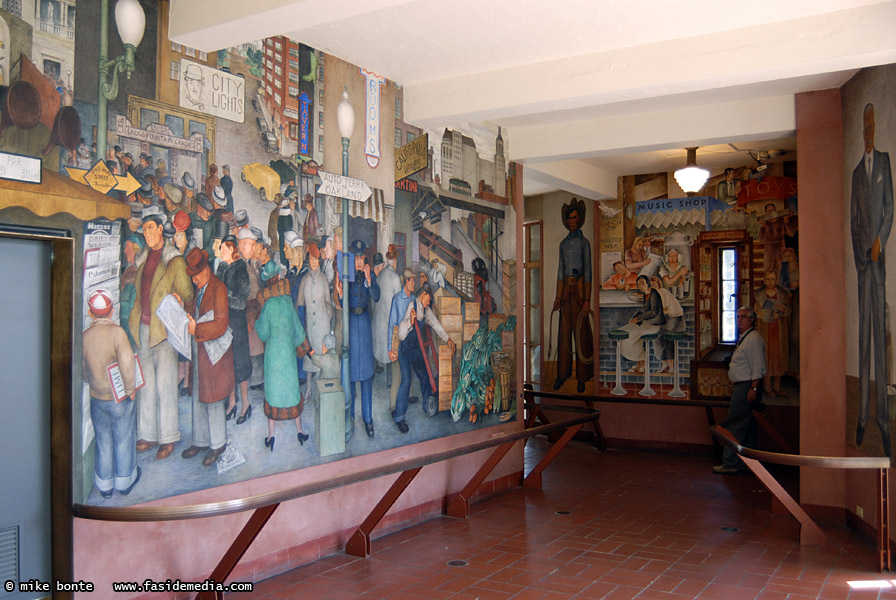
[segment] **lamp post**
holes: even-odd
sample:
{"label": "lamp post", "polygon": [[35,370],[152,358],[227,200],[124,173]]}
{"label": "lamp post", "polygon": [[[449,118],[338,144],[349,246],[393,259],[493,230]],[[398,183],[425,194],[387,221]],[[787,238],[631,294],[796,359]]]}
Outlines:
{"label": "lamp post", "polygon": [[[347,198],[342,198],[342,223],[343,235],[342,266],[340,274],[342,279],[343,291],[342,303],[343,315],[342,329],[343,337],[342,360],[342,377],[346,406],[350,401],[351,394],[348,385],[352,385],[349,376],[349,354],[350,350],[349,339],[348,247],[349,211]],[[342,100],[337,107],[337,116],[338,128],[341,135],[343,148],[342,175],[347,177],[349,169],[349,151],[350,139],[354,124],[354,112],[348,98],[347,88],[344,88]],[[346,439],[348,440],[351,436],[348,423],[346,423]],[[350,414],[346,409],[346,420]],[[353,433],[353,421],[350,429]]]}
{"label": "lamp post", "polygon": [[100,12],[99,83],[97,130],[97,154],[100,160],[106,160],[108,101],[117,98],[119,85],[119,72],[124,71],[128,79],[135,69],[135,59],[136,49],[143,37],[145,26],[145,15],[138,0],[118,0],[115,7],[115,18],[120,37],[124,45],[124,55],[108,59],[109,0],[101,0]]}

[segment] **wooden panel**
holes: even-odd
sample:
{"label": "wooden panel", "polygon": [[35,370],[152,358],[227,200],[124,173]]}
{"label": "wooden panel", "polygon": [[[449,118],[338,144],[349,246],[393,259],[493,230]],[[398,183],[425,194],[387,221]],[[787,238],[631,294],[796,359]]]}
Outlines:
{"label": "wooden panel", "polygon": [[461,298],[450,296],[443,296],[439,298],[439,311],[440,315],[461,315]]}

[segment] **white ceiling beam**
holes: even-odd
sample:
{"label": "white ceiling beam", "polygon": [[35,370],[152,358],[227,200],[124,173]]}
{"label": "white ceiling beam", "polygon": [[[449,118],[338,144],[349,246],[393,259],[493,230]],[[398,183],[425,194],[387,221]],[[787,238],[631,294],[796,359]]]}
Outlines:
{"label": "white ceiling beam", "polygon": [[405,119],[422,127],[470,121],[497,121],[508,118],[567,110],[584,109],[593,106],[815,75],[896,61],[896,37],[892,33],[896,17],[896,1],[818,15],[675,40],[553,60],[413,84],[405,85]]}
{"label": "white ceiling beam", "polygon": [[407,3],[408,0],[311,0],[172,0],[170,7],[170,29],[169,36],[171,40],[208,52],[260,40],[269,37],[335,22]]}
{"label": "white ceiling beam", "polygon": [[[571,160],[552,163],[528,164],[524,166],[524,174],[525,180],[532,179],[552,189],[564,190],[591,200],[598,200],[608,198],[615,198],[617,194],[617,180],[616,176],[603,170],[580,161]],[[528,194],[524,184],[524,194]]]}
{"label": "white ceiling beam", "polygon": [[640,152],[687,146],[699,146],[753,139],[773,139],[793,135],[795,128],[795,105],[793,96],[781,96],[608,117],[603,119],[594,119],[514,128],[510,133],[509,153],[510,159],[525,164],[528,170],[533,163],[635,152]]}

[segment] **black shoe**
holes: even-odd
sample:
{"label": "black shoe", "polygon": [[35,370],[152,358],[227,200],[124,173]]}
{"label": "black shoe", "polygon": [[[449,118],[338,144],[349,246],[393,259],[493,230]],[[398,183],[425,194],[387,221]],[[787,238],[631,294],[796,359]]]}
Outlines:
{"label": "black shoe", "polygon": [[864,434],[864,427],[857,423],[856,440],[856,447],[861,446],[863,440]]}
{"label": "black shoe", "polygon": [[553,388],[554,390],[558,390],[562,387],[565,380],[560,378],[557,378],[553,384]]}
{"label": "black shoe", "polygon": [[409,404],[419,403],[419,397],[414,396],[410,396],[408,400]]}
{"label": "black shoe", "polygon": [[111,498],[113,494],[113,490],[111,489],[107,491],[99,490],[102,497],[105,499]]}
{"label": "black shoe", "polygon": [[236,412],[237,408],[236,403],[229,412],[226,413],[226,420],[228,421],[232,419],[232,418],[236,416]]}
{"label": "black shoe", "polygon": [[297,438],[300,445],[301,446],[309,439],[309,435],[302,432],[298,432],[297,434]]}
{"label": "black shoe", "polygon": [[374,431],[374,427],[372,422],[369,423],[365,422],[365,428],[368,438],[373,438],[375,434]]}
{"label": "black shoe", "polygon": [[276,437],[272,436],[270,437],[266,437],[264,441],[265,447],[269,447],[270,451],[273,451],[274,447],[275,438]]}
{"label": "black shoe", "polygon": [[401,421],[396,422],[396,424],[399,430],[402,434],[405,434],[409,432],[409,428],[405,420],[401,420]]}
{"label": "black shoe", "polygon": [[[121,490],[120,493],[122,495],[128,495],[140,480],[142,473],[141,469],[138,465],[135,479],[129,487],[124,490]],[[111,496],[111,491],[109,493]]]}
{"label": "black shoe", "polygon": [[238,417],[236,422],[237,424],[241,424],[248,420],[251,416],[252,409],[252,405],[250,404],[247,409],[245,413]]}
{"label": "black shoe", "polygon": [[250,384],[249,389],[254,390],[263,390],[264,388],[264,383],[260,383],[262,384],[252,385],[251,386]]}
{"label": "black shoe", "polygon": [[375,368],[375,374],[378,374],[383,372],[384,370],[382,366],[377,365]]}
{"label": "black shoe", "polygon": [[585,390],[585,383],[580,381],[577,385],[577,389],[578,393],[583,393]]}

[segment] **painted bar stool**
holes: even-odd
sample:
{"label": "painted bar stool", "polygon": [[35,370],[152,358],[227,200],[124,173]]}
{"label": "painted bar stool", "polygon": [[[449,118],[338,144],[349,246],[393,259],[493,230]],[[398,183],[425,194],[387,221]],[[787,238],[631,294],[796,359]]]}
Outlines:
{"label": "painted bar stool", "polygon": [[644,385],[638,394],[642,396],[653,396],[657,393],[651,388],[650,381],[650,342],[657,339],[659,337],[659,333],[648,334],[642,335],[641,339],[644,344],[645,355],[644,368]]}
{"label": "painted bar stool", "polygon": [[670,391],[669,396],[675,398],[685,397],[687,395],[680,389],[679,362],[679,341],[687,340],[688,336],[688,332],[667,332],[663,334],[666,340],[674,341],[674,358],[673,365],[674,379],[673,377],[674,385],[672,391]]}
{"label": "painted bar stool", "polygon": [[616,384],[610,394],[620,396],[627,393],[622,384],[620,342],[623,340],[628,339],[629,335],[627,331],[620,329],[608,332],[608,337],[616,342],[616,365],[615,369],[616,377]]}

